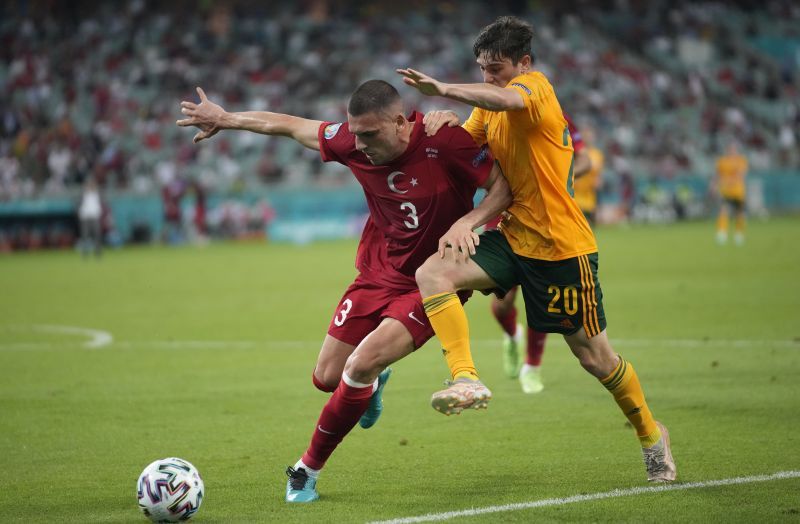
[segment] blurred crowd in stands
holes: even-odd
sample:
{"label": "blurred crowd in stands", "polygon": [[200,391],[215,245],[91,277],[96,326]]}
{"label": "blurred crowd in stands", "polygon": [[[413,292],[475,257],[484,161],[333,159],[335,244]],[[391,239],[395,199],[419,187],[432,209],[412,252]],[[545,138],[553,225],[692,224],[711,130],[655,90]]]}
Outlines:
{"label": "blurred crowd in stands", "polygon": [[470,47],[478,29],[501,14],[516,14],[531,20],[537,32],[534,44],[537,66],[551,78],[564,108],[580,125],[591,126],[607,159],[606,179],[622,188],[632,179],[671,177],[687,173],[712,176],[714,158],[731,138],[740,142],[754,170],[799,167],[800,5],[796,2],[533,2],[516,1],[464,2],[306,0],[297,2],[215,1],[152,2],[22,1],[4,2],[0,7],[0,202],[79,191],[86,177],[94,177],[104,190],[156,194],[180,181],[201,191],[225,191],[257,185],[335,186],[353,183],[344,168],[319,162],[318,156],[288,140],[241,133],[224,133],[198,146],[192,144],[193,131],[176,127],[180,100],[195,98],[194,86],[203,86],[211,98],[230,110],[268,110],[333,121],[344,120],[347,97],[360,82],[373,77],[390,80],[417,109],[452,108],[466,118],[468,108],[439,99],[422,99],[403,86],[394,68],[412,66],[449,82],[481,81]]}

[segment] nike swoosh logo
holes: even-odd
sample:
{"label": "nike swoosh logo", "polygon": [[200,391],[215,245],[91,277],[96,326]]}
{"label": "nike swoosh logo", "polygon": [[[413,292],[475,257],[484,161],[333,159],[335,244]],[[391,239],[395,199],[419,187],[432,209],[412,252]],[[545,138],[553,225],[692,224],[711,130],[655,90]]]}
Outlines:
{"label": "nike swoosh logo", "polygon": [[415,321],[421,325],[425,326],[425,324],[423,322],[416,318],[413,312],[411,312],[408,314],[409,318],[410,318]]}
{"label": "nike swoosh logo", "polygon": [[321,425],[318,425],[318,430],[326,434],[333,435],[337,434],[336,433],[328,431],[322,428]]}

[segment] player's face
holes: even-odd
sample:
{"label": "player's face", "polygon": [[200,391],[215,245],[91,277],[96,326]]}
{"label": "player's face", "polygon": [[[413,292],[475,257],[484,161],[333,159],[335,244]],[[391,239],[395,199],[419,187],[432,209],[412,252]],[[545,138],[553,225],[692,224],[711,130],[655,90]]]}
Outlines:
{"label": "player's face", "polygon": [[397,118],[392,118],[388,112],[373,112],[357,116],[348,115],[349,130],[355,135],[355,146],[357,150],[365,154],[370,162],[374,165],[387,164],[402,154],[406,148],[401,139],[400,127]]}
{"label": "player's face", "polygon": [[484,82],[503,88],[507,86],[510,80],[528,71],[530,67],[530,57],[526,55],[514,65],[510,58],[492,56],[486,53],[481,53],[477,60],[477,62],[483,75]]}

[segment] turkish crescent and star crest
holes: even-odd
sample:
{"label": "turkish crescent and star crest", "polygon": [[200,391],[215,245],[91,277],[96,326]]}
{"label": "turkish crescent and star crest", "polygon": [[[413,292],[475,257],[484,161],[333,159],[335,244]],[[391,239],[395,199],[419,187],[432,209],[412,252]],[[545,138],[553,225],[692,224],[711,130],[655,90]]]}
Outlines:
{"label": "turkish crescent and star crest", "polygon": [[[400,194],[404,194],[408,192],[408,189],[402,190],[398,189],[395,180],[398,177],[406,174],[400,171],[395,171],[388,175],[387,180],[388,186],[391,191]],[[410,181],[411,186],[415,187],[419,184],[416,178],[412,177]],[[398,183],[400,182],[398,179]]]}

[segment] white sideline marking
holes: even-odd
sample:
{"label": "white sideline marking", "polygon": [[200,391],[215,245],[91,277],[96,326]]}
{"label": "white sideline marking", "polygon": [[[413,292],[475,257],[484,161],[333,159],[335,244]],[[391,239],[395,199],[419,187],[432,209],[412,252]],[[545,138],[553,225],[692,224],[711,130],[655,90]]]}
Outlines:
{"label": "white sideline marking", "polygon": [[675,491],[760,482],[796,478],[800,478],[800,471],[782,471],[774,474],[732,478],[699,482],[671,484],[663,484],[646,487],[637,487],[626,489],[616,489],[611,491],[560,498],[553,498],[521,503],[517,503],[441,513],[434,513],[418,516],[398,518],[390,520],[372,521],[368,524],[401,524],[449,520],[454,518],[496,513],[551,506],[559,506],[573,503],[661,492]]}
{"label": "white sideline marking", "polygon": [[115,342],[114,347],[127,348],[152,347],[159,349],[251,349],[260,346],[268,345],[268,341],[261,344],[253,341],[229,341],[199,340],[175,340],[173,341],[143,341],[137,342],[127,341]]}
{"label": "white sideline marking", "polygon": [[61,333],[71,335],[84,335],[91,339],[83,344],[88,348],[99,348],[108,345],[113,341],[113,337],[109,332],[87,328],[73,326],[51,325],[32,325],[33,330],[50,333]]}

